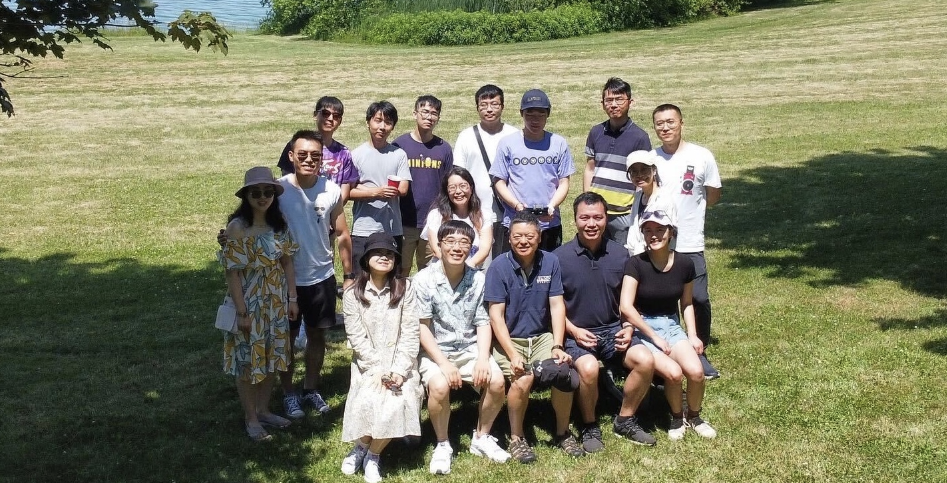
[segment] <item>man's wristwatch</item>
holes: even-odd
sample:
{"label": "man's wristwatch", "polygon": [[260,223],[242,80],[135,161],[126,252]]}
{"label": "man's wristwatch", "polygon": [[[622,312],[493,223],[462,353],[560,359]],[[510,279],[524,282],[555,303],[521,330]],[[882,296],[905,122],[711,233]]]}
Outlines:
{"label": "man's wristwatch", "polygon": [[564,350],[564,346],[560,344],[557,344],[552,346],[551,350]]}
{"label": "man's wristwatch", "polygon": [[356,277],[357,276],[353,273],[346,273],[343,275],[343,279],[346,280],[354,280]]}

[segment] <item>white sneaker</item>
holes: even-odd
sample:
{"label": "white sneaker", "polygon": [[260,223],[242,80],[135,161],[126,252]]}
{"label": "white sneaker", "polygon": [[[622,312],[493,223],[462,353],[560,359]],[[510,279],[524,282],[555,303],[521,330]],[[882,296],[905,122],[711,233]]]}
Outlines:
{"label": "white sneaker", "polygon": [[354,447],[342,461],[341,468],[342,473],[346,475],[354,475],[362,465],[368,450],[368,448],[360,444],[356,443]]}
{"label": "white sneaker", "polygon": [[367,454],[363,461],[362,466],[364,474],[363,476],[365,483],[378,483],[382,481],[382,478],[380,474],[380,468],[379,455],[375,454]]}
{"label": "white sneaker", "polygon": [[498,446],[496,438],[489,434],[486,434],[478,437],[475,430],[472,437],[470,445],[470,452],[478,456],[484,456],[495,462],[504,463],[512,456],[510,454]]}
{"label": "white sneaker", "polygon": [[678,441],[683,439],[685,435],[687,427],[683,418],[674,418],[672,417],[668,431],[668,435],[670,440],[674,441]]}
{"label": "white sneaker", "polygon": [[449,443],[445,442],[444,443],[435,445],[430,463],[429,470],[431,474],[441,474],[446,475],[451,473],[451,463],[453,451]]}
{"label": "white sneaker", "polygon": [[715,438],[717,434],[714,428],[712,427],[698,416],[696,416],[687,420],[687,426],[691,427],[697,434],[704,438],[711,439]]}

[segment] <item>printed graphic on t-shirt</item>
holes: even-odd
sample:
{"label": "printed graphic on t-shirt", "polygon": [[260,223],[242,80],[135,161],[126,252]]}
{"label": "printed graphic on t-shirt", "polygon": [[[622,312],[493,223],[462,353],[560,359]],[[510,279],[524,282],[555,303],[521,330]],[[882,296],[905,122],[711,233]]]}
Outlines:
{"label": "printed graphic on t-shirt", "polygon": [[430,157],[425,157],[423,158],[409,158],[409,168],[439,169],[440,169],[443,162],[442,160],[437,160]]}
{"label": "printed graphic on t-shirt", "polygon": [[695,182],[695,169],[693,165],[688,165],[685,173],[683,176],[682,189],[681,194],[688,195],[693,195],[693,189]]}
{"label": "printed graphic on t-shirt", "polygon": [[521,158],[515,157],[511,160],[513,165],[524,165],[547,164],[555,164],[557,165],[561,163],[560,156],[540,156],[538,157],[525,157]]}

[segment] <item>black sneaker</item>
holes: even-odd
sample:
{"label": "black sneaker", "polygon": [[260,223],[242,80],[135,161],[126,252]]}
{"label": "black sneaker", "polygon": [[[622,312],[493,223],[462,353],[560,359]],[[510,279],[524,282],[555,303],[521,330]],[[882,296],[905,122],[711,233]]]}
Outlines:
{"label": "black sneaker", "polygon": [[514,459],[523,464],[527,464],[536,461],[537,458],[534,452],[525,439],[519,438],[511,441],[508,447],[509,452]]}
{"label": "black sneaker", "polygon": [[627,439],[637,444],[651,446],[656,445],[656,439],[651,435],[643,430],[638,423],[636,416],[630,416],[620,423],[616,416],[613,426],[613,430],[616,435]]}
{"label": "black sneaker", "polygon": [[585,455],[585,451],[573,435],[571,431],[567,431],[564,435],[556,436],[554,439],[555,444],[566,454],[573,457],[580,457]]}
{"label": "black sneaker", "polygon": [[705,354],[700,354],[699,358],[702,365],[705,377],[705,380],[711,380],[719,378],[720,374],[718,370],[713,366],[707,358]]}
{"label": "black sneaker", "polygon": [[593,423],[583,428],[580,432],[580,436],[582,443],[582,449],[587,453],[595,453],[603,450],[604,448],[601,431],[597,423]]}

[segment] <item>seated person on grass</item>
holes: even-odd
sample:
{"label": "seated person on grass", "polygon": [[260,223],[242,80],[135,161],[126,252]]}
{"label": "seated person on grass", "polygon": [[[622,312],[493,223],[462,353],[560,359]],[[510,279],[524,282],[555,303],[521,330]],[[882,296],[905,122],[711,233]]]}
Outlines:
{"label": "seated person on grass", "polygon": [[[507,398],[511,437],[509,451],[519,463],[531,463],[537,458],[524,437],[524,418],[534,380],[531,364],[552,358],[560,364],[570,365],[571,357],[564,351],[565,323],[565,310],[560,265],[555,255],[539,249],[541,236],[539,222],[536,216],[525,210],[517,213],[510,222],[509,232],[511,251],[502,254],[495,259],[487,272],[487,286],[484,298],[489,305],[490,321],[494,336],[494,356],[505,375],[511,379]],[[569,431],[569,420],[573,394],[552,388],[551,400],[556,416],[556,440],[566,453],[573,457],[585,454]]]}
{"label": "seated person on grass", "polygon": [[599,360],[609,364],[620,364],[631,372],[624,382],[621,408],[613,423],[613,432],[638,444],[654,445],[656,440],[639,426],[635,413],[650,386],[654,369],[654,358],[650,352],[633,333],[632,323],[622,321],[619,306],[624,265],[630,256],[622,245],[605,237],[607,218],[606,203],[601,195],[590,192],[579,194],[573,204],[577,234],[575,239],[555,250],[561,266],[567,318],[566,352],[572,357],[580,379],[577,398],[582,425],[579,429],[582,446],[588,454],[604,449],[601,432],[596,419],[595,410],[598,397]]}
{"label": "seated person on grass", "polygon": [[497,462],[506,462],[511,455],[497,445],[496,438],[489,434],[493,423],[503,404],[505,383],[501,370],[491,355],[492,332],[483,302],[485,277],[482,272],[470,267],[466,262],[474,236],[473,229],[463,221],[449,220],[440,227],[437,236],[443,258],[415,274],[414,280],[420,324],[421,353],[419,364],[419,373],[428,393],[428,410],[437,441],[429,467],[431,474],[450,474],[453,449],[448,440],[448,426],[450,415],[450,390],[460,388],[464,382],[471,384],[482,396],[479,405],[479,419],[470,444],[470,452]]}

